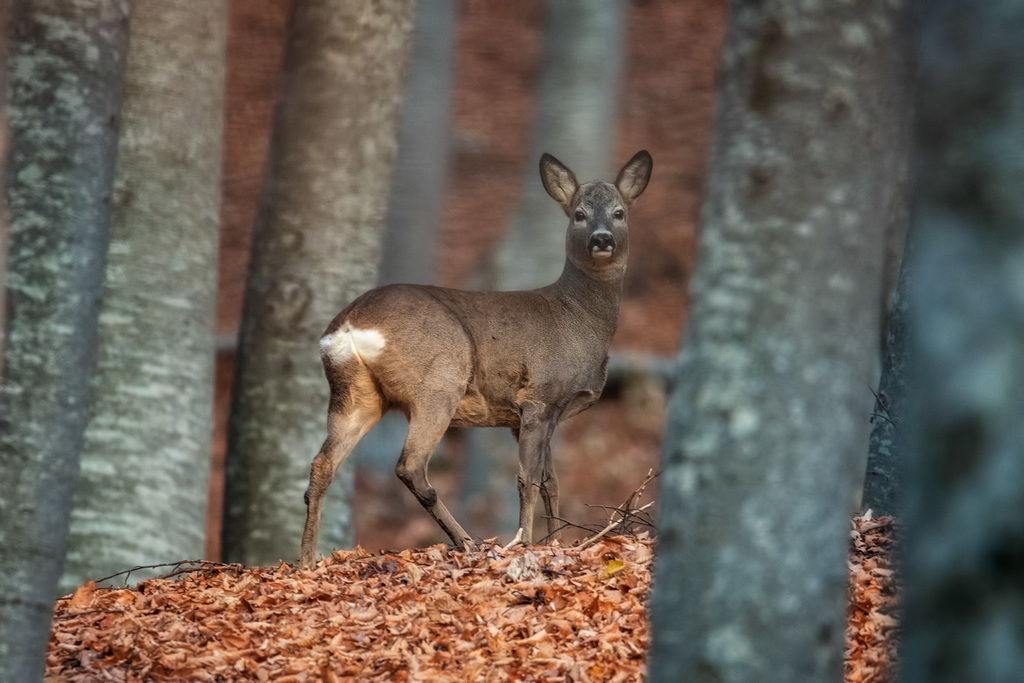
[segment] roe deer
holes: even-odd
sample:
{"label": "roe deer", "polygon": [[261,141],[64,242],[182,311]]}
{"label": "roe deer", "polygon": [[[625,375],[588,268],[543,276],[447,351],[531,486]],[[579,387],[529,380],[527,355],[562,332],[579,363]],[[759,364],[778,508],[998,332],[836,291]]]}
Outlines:
{"label": "roe deer", "polygon": [[478,292],[404,284],[379,287],[359,296],[330,323],[319,345],[330,390],[327,439],[313,461],[306,495],[307,515],[301,546],[302,567],[313,566],[324,495],[338,468],[359,441],[389,409],[400,409],[409,420],[409,430],[395,472],[458,548],[472,540],[440,500],[427,478],[428,461],[448,426],[511,427],[519,443],[519,530],[513,543],[531,544],[535,503],[539,492],[546,507],[548,533],[557,534],[558,490],[549,443],[557,423],[595,403],[605,383],[608,352],[617,325],[628,249],[627,210],[648,185],[653,163],[650,153],[641,150],[622,168],[614,184],[599,181],[580,185],[572,171],[547,153],[540,160],[540,176],[547,193],[559,203],[569,217],[564,270],[555,283],[532,291]]}

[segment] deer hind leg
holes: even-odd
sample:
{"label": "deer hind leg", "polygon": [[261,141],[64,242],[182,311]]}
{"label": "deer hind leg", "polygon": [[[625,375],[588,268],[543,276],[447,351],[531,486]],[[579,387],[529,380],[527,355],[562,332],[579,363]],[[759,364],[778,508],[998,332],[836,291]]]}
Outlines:
{"label": "deer hind leg", "polygon": [[430,405],[429,409],[411,410],[409,432],[400,457],[395,469],[397,475],[456,546],[463,549],[471,537],[453,517],[428,481],[427,474],[429,460],[445,432],[453,416],[457,400],[451,403],[451,409],[439,410],[437,406],[444,405],[446,401],[442,400],[421,401],[418,405]]}
{"label": "deer hind leg", "polygon": [[301,542],[301,564],[303,568],[310,568],[314,565],[324,496],[339,467],[348,457],[358,442],[380,419],[384,412],[384,404],[364,366],[356,366],[356,371],[344,381],[345,398],[335,390],[341,382],[332,382],[332,397],[328,415],[328,434],[319,452],[312,462],[308,487],[305,493],[307,515]]}

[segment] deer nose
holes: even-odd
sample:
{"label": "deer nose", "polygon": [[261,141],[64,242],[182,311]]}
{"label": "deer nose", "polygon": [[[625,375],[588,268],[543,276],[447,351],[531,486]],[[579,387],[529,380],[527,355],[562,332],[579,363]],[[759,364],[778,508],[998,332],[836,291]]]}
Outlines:
{"label": "deer nose", "polygon": [[590,236],[588,245],[592,255],[596,258],[605,258],[610,257],[614,250],[615,246],[615,240],[611,232],[604,230],[597,230]]}

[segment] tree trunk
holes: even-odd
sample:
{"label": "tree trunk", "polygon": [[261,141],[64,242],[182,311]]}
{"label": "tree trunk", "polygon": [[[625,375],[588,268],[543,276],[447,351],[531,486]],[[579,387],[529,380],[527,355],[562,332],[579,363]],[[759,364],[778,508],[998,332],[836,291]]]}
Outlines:
{"label": "tree trunk", "polygon": [[[437,255],[440,243],[440,225],[447,187],[451,141],[451,124],[457,8],[455,0],[418,0],[416,9],[408,78],[404,88],[398,152],[391,182],[377,285],[396,283],[435,284],[437,277]],[[352,455],[361,474],[381,478],[383,486],[391,488],[395,495],[406,495],[406,489],[394,475],[394,468],[408,431],[408,423],[399,412],[387,414],[357,445]]]}
{"label": "tree trunk", "polygon": [[1007,0],[926,0],[917,3],[919,82],[917,107],[914,211],[915,260],[911,294],[911,395],[914,399],[906,542],[905,625],[901,680],[909,683],[959,681],[1018,681],[1024,668],[1024,369],[1024,194],[1024,61],[1024,5]]}
{"label": "tree trunk", "polygon": [[697,272],[663,455],[656,578],[652,600],[651,681],[825,681],[841,679],[845,612],[849,515],[866,459],[871,381],[876,375],[885,218],[900,162],[896,111],[902,87],[889,67],[899,48],[897,2],[867,0],[843,7],[790,0],[735,1],[724,43]]}
{"label": "tree trunk", "polygon": [[[388,3],[299,0],[292,16],[260,210],[255,229],[242,324],[227,456],[223,553],[226,560],[257,565],[296,558],[305,514],[303,498],[311,462],[324,438],[328,391],[318,354],[318,339],[332,318],[345,304],[374,283],[389,181],[396,150],[398,120],[413,13],[412,1]],[[329,497],[325,517],[333,522],[321,529],[321,550],[351,544],[350,517],[351,474],[343,467]]]}
{"label": "tree trunk", "polygon": [[0,387],[0,681],[41,681],[55,593],[63,562],[69,517],[87,414],[90,381],[96,350],[98,304],[109,235],[109,204],[117,138],[117,125],[127,39],[128,3],[121,0],[29,0],[12,3],[9,19],[9,132],[5,179],[10,226],[7,279],[3,383]]}
{"label": "tree trunk", "polygon": [[210,0],[200,3],[169,3],[162,0],[138,0],[133,11],[115,186],[110,249],[99,325],[100,342],[89,425],[86,432],[62,586],[66,590],[127,568],[202,556],[205,539],[205,520],[212,427],[213,364],[227,12],[226,0]]}
{"label": "tree trunk", "polygon": [[408,79],[404,89],[398,152],[391,183],[378,280],[380,285],[394,283],[433,284],[436,280],[437,254],[440,238],[440,223],[447,186],[450,153],[452,93],[454,75],[456,0],[420,0],[417,4]]}
{"label": "tree trunk", "polygon": [[904,495],[907,452],[909,445],[907,430],[908,395],[907,377],[910,367],[907,333],[910,315],[908,297],[912,275],[910,266],[912,250],[909,240],[889,316],[889,320],[882,349],[882,370],[872,422],[861,509],[865,511],[870,510],[876,515],[902,515],[904,511]]}
{"label": "tree trunk", "polygon": [[[474,279],[484,289],[511,290],[531,289],[555,282],[565,263],[565,214],[541,187],[537,165],[542,154],[547,151],[573,167],[582,181],[606,177],[615,143],[621,77],[624,66],[627,5],[621,0],[594,3],[587,0],[549,0],[546,9],[543,52],[534,108],[531,138],[520,201],[493,258]],[[466,463],[460,485],[461,517],[471,517],[483,523],[477,531],[483,536],[514,534],[518,526],[518,498],[513,485],[518,465],[516,442],[506,430],[472,428],[466,431]]]}
{"label": "tree trunk", "polygon": [[[889,207],[886,213],[886,247],[882,286],[883,327],[880,339],[881,371],[871,423],[868,456],[860,508],[864,511],[871,510],[876,515],[897,515],[902,513],[903,492],[907,442],[905,433],[907,412],[906,376],[909,365],[907,343],[908,289],[912,274],[909,268],[912,245],[909,233],[909,154],[901,154],[895,178],[894,191],[889,193]],[[910,70],[910,48],[889,53],[891,77],[907,85],[891,112],[895,148],[908,151],[910,146],[913,103],[911,93],[913,80]],[[909,23],[901,20],[895,40],[909,47],[911,40]]]}
{"label": "tree trunk", "polygon": [[597,3],[586,0],[548,0],[542,62],[534,109],[531,140],[521,199],[496,255],[496,281],[491,283],[495,289],[528,289],[549,284],[558,278],[564,264],[564,228],[567,220],[558,204],[547,195],[538,180],[537,164],[542,154],[548,152],[575,168],[581,182],[606,177],[615,140],[620,84],[624,63],[627,8],[624,0],[613,0]]}
{"label": "tree trunk", "polygon": [[[0,196],[0,382],[3,382],[3,366],[4,342],[6,326],[6,287],[2,284],[7,282],[7,249],[10,238],[10,228],[6,203],[6,193]],[[0,53],[0,159],[6,158],[7,141],[10,133],[8,123],[8,91],[9,78],[7,49]],[[8,28],[9,2],[0,3],[0,34],[9,39]]]}

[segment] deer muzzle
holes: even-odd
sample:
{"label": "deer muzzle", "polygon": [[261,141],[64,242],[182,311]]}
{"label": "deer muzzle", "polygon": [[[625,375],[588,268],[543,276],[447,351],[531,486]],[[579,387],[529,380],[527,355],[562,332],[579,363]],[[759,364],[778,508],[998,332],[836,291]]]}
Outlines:
{"label": "deer muzzle", "polygon": [[590,236],[588,245],[592,256],[595,258],[609,258],[613,254],[615,247],[615,239],[611,232],[604,230],[597,230]]}

